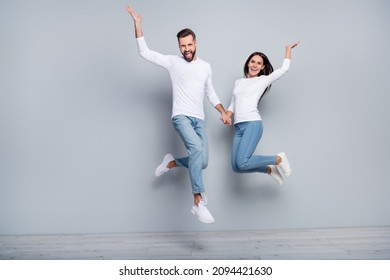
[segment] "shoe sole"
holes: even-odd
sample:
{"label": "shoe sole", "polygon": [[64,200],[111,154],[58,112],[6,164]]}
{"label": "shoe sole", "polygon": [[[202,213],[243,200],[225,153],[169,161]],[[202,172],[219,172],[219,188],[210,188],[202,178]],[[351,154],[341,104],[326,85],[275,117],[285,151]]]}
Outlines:
{"label": "shoe sole", "polygon": [[194,210],[191,209],[190,212],[191,210],[192,214],[196,216],[200,222],[207,223],[205,224],[210,224],[215,222],[215,220],[209,221],[210,220],[206,220],[208,221],[200,219],[198,215],[196,214]]}
{"label": "shoe sole", "polygon": [[[269,174],[269,176],[279,183],[279,185],[283,186],[284,185],[284,181],[282,176],[279,171],[277,167],[275,167],[275,171],[274,172],[275,172],[279,173],[280,179],[282,181],[280,181],[275,177],[271,175],[272,174],[273,170],[272,172],[271,170],[271,174]],[[271,169],[272,170],[272,167]]]}
{"label": "shoe sole", "polygon": [[165,155],[162,162],[156,169],[155,173],[155,177],[158,177],[165,173],[169,171],[169,169],[167,170],[162,171],[158,172],[156,171],[164,168],[166,168],[166,166],[170,161],[174,160],[174,157],[170,154],[166,154],[168,155]]}
{"label": "shoe sole", "polygon": [[[282,159],[282,164],[277,165],[277,167],[281,167],[280,168],[286,177],[290,177],[292,172],[289,161],[286,154],[283,152],[284,153],[280,153],[279,155]],[[283,167],[283,160],[285,160],[287,167],[288,165],[288,170],[285,170],[287,169]]]}

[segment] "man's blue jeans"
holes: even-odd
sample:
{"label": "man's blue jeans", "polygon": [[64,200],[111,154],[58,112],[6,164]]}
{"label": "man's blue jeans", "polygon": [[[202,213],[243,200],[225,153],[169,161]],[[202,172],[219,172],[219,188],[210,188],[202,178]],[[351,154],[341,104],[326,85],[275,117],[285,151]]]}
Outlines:
{"label": "man's blue jeans", "polygon": [[202,170],[208,167],[208,145],[206,128],[203,120],[193,117],[182,115],[177,115],[172,118],[172,122],[174,127],[184,143],[188,153],[188,157],[179,158],[175,158],[177,166],[188,167],[192,188],[192,192],[195,194],[201,194],[205,192],[202,175]]}
{"label": "man's blue jeans", "polygon": [[258,172],[267,173],[267,169],[268,165],[276,165],[276,156],[271,156],[253,155],[257,145],[261,138],[263,131],[263,125],[262,121],[249,121],[235,124],[235,133],[232,146],[232,156],[231,161],[232,167],[235,172],[242,173],[247,173]]}

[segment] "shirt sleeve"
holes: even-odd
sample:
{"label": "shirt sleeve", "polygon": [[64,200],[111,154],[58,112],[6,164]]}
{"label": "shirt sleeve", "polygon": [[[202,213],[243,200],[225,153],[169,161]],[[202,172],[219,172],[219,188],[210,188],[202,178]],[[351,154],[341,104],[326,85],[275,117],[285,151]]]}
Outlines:
{"label": "shirt sleeve", "polygon": [[164,55],[149,49],[145,40],[144,37],[135,38],[137,39],[138,48],[140,56],[147,60],[148,61],[158,66],[164,67],[165,68],[169,68],[170,64],[169,56]]}
{"label": "shirt sleeve", "polygon": [[[232,94],[231,101],[229,106],[227,110],[227,111],[231,111],[231,112],[235,113],[234,108],[235,110],[235,101],[234,94]],[[236,80],[235,83],[234,87],[235,89],[237,85],[239,81],[239,80]]]}
{"label": "shirt sleeve", "polygon": [[230,104],[227,110],[228,111],[230,111],[234,113],[235,103],[234,95],[233,97],[232,95]]}
{"label": "shirt sleeve", "polygon": [[290,65],[290,59],[285,58],[283,62],[282,67],[276,70],[270,74],[271,75],[266,76],[268,84],[268,85],[279,79],[288,72]]}
{"label": "shirt sleeve", "polygon": [[209,101],[213,106],[214,107],[219,104],[221,103],[219,98],[217,95],[213,86],[212,79],[212,75],[211,66],[209,69],[209,75],[206,81],[205,87],[205,91]]}

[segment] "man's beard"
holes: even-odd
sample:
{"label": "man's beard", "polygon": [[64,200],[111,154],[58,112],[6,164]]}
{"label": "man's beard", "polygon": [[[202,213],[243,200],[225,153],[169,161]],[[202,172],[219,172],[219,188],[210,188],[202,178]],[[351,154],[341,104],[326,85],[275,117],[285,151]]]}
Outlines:
{"label": "man's beard", "polygon": [[[196,53],[196,49],[192,52],[193,51],[188,52],[184,52],[182,53],[183,57],[187,62],[191,62],[194,58]],[[186,53],[190,53],[193,55],[189,58],[187,58],[185,54]]]}

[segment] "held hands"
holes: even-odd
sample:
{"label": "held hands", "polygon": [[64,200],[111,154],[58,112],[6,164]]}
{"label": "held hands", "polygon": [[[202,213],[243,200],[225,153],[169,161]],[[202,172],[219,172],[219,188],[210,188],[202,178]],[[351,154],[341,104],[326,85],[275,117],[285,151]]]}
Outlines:
{"label": "held hands", "polygon": [[221,114],[221,120],[223,123],[224,124],[230,126],[232,124],[231,119],[225,112]]}
{"label": "held hands", "polygon": [[231,121],[230,117],[226,111],[225,110],[222,104],[220,103],[215,106],[215,107],[217,110],[221,115],[220,119],[221,119],[222,122],[226,125],[231,125]]}

